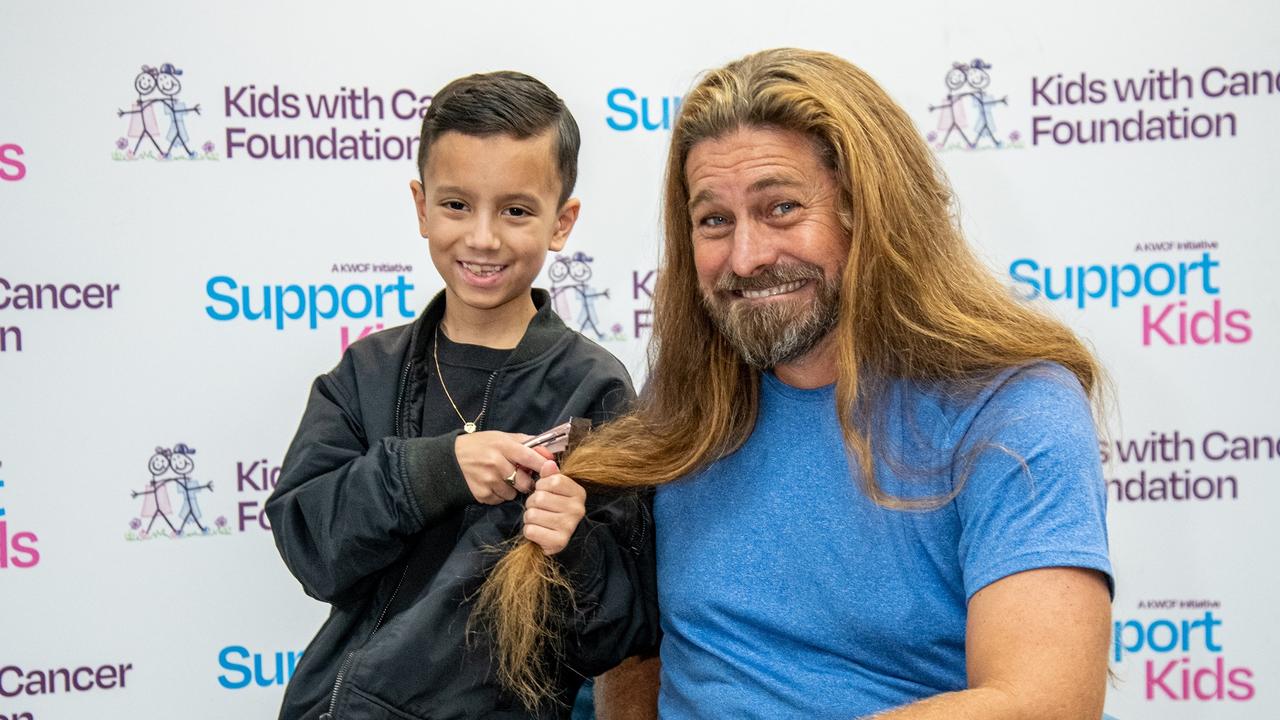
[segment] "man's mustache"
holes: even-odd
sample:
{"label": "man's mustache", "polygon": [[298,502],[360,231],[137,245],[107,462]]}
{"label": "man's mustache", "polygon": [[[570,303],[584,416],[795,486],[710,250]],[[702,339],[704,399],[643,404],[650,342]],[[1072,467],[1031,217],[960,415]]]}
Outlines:
{"label": "man's mustache", "polygon": [[772,265],[751,276],[743,277],[731,272],[724,274],[717,280],[714,290],[718,292],[751,291],[768,289],[779,285],[802,280],[822,281],[824,273],[821,267],[810,263],[789,263],[782,265]]}

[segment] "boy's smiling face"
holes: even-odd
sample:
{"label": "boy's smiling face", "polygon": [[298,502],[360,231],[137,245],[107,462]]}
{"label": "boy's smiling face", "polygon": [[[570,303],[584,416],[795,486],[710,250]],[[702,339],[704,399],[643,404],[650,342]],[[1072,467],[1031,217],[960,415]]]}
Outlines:
{"label": "boy's smiling face", "polygon": [[556,168],[553,129],[540,134],[522,140],[503,134],[480,137],[450,131],[440,135],[430,147],[422,181],[411,183],[422,235],[427,238],[433,263],[446,284],[447,306],[479,319],[474,312],[502,315],[526,302],[532,308],[529,291],[549,252],[562,249],[577,217],[580,203],[575,198],[559,204],[561,184]]}

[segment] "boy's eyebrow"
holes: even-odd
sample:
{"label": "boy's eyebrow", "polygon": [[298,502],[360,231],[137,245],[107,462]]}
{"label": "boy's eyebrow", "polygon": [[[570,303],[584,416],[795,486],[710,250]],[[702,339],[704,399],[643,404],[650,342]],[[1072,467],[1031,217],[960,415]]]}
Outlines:
{"label": "boy's eyebrow", "polygon": [[[500,205],[519,203],[536,207],[541,207],[541,202],[536,195],[528,193],[508,193],[498,197],[496,202]],[[442,185],[436,187],[434,193],[435,197],[454,195],[465,197],[470,194],[466,189],[460,186]]]}
{"label": "boy's eyebrow", "polygon": [[518,203],[537,207],[541,205],[539,198],[535,195],[528,193],[512,193],[499,196],[498,200],[500,205],[512,203]]}
{"label": "boy's eyebrow", "polygon": [[434,193],[436,196],[447,195],[467,195],[468,193],[465,189],[459,186],[443,185],[436,187]]}

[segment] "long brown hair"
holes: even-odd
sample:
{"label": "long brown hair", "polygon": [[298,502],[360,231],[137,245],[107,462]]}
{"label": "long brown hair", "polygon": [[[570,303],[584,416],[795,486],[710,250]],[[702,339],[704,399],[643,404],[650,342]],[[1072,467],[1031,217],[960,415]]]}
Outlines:
{"label": "long brown hair", "polygon": [[[655,290],[648,381],[634,412],[603,427],[565,460],[561,471],[581,482],[608,487],[654,487],[689,475],[740,447],[753,431],[761,372],[745,365],[703,310],[694,263],[685,163],[692,146],[742,127],[772,127],[797,131],[817,140],[840,183],[840,220],[852,243],[842,274],[838,322],[834,331],[838,370],[835,398],[844,441],[865,492],[880,505],[903,509],[935,508],[943,499],[902,499],[885,492],[877,480],[873,464],[874,410],[886,381],[898,379],[945,383],[956,390],[974,389],[998,371],[1048,359],[1067,368],[1096,402],[1100,394],[1100,369],[1090,351],[1061,323],[1013,299],[966,244],[952,211],[952,193],[933,155],[906,113],[863,71],[835,55],[793,48],[758,52],[706,74],[684,100],[672,134],[665,179],[664,250]],[[554,627],[532,622],[529,601],[552,602],[549,582],[563,579],[537,546],[523,541],[500,562],[483,588],[476,611],[494,630],[502,682],[532,707],[547,698],[550,687],[540,653]]]}

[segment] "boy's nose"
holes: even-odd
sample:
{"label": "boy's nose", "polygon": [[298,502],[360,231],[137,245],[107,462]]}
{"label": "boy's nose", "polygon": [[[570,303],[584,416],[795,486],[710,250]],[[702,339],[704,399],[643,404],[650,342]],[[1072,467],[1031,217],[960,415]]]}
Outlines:
{"label": "boy's nose", "polygon": [[480,217],[465,238],[467,247],[480,250],[498,250],[501,246],[501,240],[496,233],[493,223],[486,219]]}

